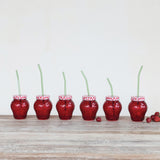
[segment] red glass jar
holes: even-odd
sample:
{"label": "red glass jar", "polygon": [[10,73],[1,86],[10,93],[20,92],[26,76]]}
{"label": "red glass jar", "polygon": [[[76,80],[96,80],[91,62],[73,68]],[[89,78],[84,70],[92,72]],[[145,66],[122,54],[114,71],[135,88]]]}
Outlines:
{"label": "red glass jar", "polygon": [[49,101],[49,96],[37,96],[36,99],[37,99],[35,103],[34,104],[34,109],[36,113],[36,115],[38,119],[43,120],[49,119],[51,110],[52,110],[52,104],[50,100]]}
{"label": "red glass jar", "polygon": [[107,98],[106,96],[106,100],[103,106],[103,111],[104,109],[106,119],[110,121],[115,121],[119,119],[119,116],[122,109],[122,106],[120,102],[119,101],[119,97],[115,96],[115,97],[108,96]]}
{"label": "red glass jar", "polygon": [[145,101],[145,98],[143,97],[131,97],[131,101],[128,107],[130,114],[132,120],[135,121],[143,121],[145,117],[145,114],[147,110],[147,105]]}
{"label": "red glass jar", "polygon": [[27,98],[26,96],[22,96],[16,95],[17,96],[13,96],[13,100],[14,99],[11,104],[11,109],[13,113],[14,118],[17,119],[24,119],[26,118],[29,107],[29,101],[28,103]]}
{"label": "red glass jar", "polygon": [[98,111],[98,103],[96,101],[96,96],[83,96],[82,99],[83,99],[80,105],[80,109],[82,113],[82,116],[84,120],[95,120],[97,111]]}
{"label": "red glass jar", "polygon": [[59,100],[56,105],[56,108],[60,119],[64,120],[68,120],[72,118],[72,114],[75,106],[73,101],[72,100],[72,96],[68,95],[65,96],[61,95],[63,96],[59,96]]}

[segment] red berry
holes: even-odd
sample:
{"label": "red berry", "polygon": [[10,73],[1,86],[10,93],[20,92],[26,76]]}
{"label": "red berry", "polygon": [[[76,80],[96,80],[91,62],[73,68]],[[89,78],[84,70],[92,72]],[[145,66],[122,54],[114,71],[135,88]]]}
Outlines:
{"label": "red berry", "polygon": [[159,116],[155,116],[154,119],[155,122],[160,122],[160,117]]}
{"label": "red berry", "polygon": [[155,112],[154,116],[155,114],[155,116],[159,116],[160,114],[159,112]]}
{"label": "red berry", "polygon": [[96,120],[97,122],[101,122],[101,117],[97,117]]}
{"label": "red berry", "polygon": [[155,115],[151,115],[151,118],[154,122],[154,119]]}
{"label": "red berry", "polygon": [[147,119],[146,117],[146,122],[149,123],[153,120],[149,117]]}

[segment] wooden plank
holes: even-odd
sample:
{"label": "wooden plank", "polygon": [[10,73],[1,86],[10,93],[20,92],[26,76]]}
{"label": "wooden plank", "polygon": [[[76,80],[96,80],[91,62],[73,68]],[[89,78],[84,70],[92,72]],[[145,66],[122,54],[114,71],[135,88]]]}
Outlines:
{"label": "wooden plank", "polygon": [[58,116],[53,116],[48,120],[37,120],[35,116],[28,116],[28,118],[24,120],[16,120],[11,117],[13,116],[0,116],[0,159],[19,159],[38,160],[42,159],[46,160],[55,159],[61,160],[62,159],[66,160],[83,159],[97,159],[95,160],[105,159],[160,159],[160,123],[154,123],[149,124],[145,122],[132,122],[129,117],[121,117],[119,121],[115,122],[106,121],[104,116],[102,118],[102,122],[99,123],[95,121],[84,121],[80,116],[74,116],[72,120],[65,121],[59,120]]}

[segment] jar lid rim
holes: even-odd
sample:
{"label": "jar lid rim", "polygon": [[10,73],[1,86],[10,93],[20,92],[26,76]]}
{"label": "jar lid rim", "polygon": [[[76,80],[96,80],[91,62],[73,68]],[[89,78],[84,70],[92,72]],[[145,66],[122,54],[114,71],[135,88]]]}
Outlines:
{"label": "jar lid rim", "polygon": [[81,97],[83,98],[81,99],[88,101],[92,101],[96,100],[96,96],[92,95],[87,96],[89,95],[85,95]]}
{"label": "jar lid rim", "polygon": [[36,99],[39,100],[47,100],[51,97],[49,95],[45,95],[41,96],[43,95],[40,95],[36,96]]}
{"label": "jar lid rim", "polygon": [[13,99],[26,99],[28,97],[25,95],[15,95],[14,94]]}
{"label": "jar lid rim", "polygon": [[72,99],[72,96],[70,95],[60,95],[59,98],[61,100],[68,100]]}
{"label": "jar lid rim", "polygon": [[118,101],[120,99],[119,96],[108,96],[107,95],[106,100],[111,101]]}
{"label": "jar lid rim", "polygon": [[133,101],[144,101],[145,99],[145,97],[143,96],[132,96],[131,99]]}

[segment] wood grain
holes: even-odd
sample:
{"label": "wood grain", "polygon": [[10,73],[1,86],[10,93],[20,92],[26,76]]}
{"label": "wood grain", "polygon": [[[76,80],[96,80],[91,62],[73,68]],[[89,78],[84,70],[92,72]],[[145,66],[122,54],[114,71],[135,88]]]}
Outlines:
{"label": "wood grain", "polygon": [[153,123],[155,122],[149,124],[145,122],[132,122],[129,117],[121,117],[119,121],[115,122],[106,121],[104,117],[102,117],[102,122],[99,123],[95,121],[85,121],[80,117],[76,116],[71,120],[64,121],[60,120],[57,116],[53,116],[48,120],[37,120],[35,116],[29,116],[24,120],[16,120],[11,116],[0,116],[0,159],[5,160],[57,160],[74,160],[91,159],[96,160],[111,159],[121,159],[125,160],[132,159],[137,160],[149,159],[151,160],[156,159],[160,159],[160,123]]}

